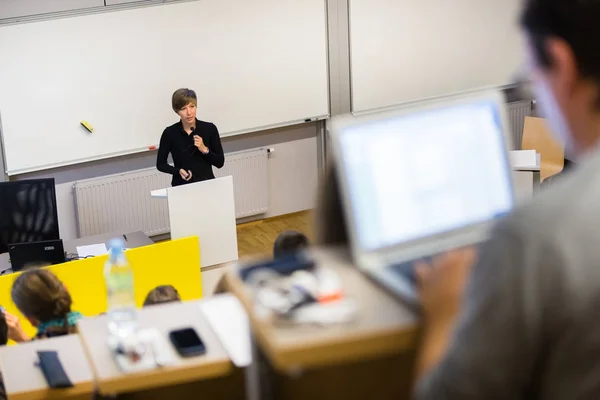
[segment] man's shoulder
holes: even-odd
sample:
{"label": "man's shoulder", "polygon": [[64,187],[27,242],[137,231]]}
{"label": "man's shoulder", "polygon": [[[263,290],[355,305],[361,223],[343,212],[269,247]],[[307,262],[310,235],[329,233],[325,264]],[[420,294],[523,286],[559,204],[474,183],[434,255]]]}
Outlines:
{"label": "man's shoulder", "polygon": [[572,233],[598,225],[596,216],[600,217],[600,169],[600,159],[562,177],[536,195],[531,202],[523,206],[518,207],[512,215],[507,218],[506,225],[517,230],[522,234],[534,235],[545,238]]}

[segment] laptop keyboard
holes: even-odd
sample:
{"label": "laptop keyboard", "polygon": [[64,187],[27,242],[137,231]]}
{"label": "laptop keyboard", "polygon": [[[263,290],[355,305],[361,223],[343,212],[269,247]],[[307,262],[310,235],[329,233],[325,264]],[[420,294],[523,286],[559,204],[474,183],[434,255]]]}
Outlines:
{"label": "laptop keyboard", "polygon": [[[410,261],[407,261],[395,264],[391,264],[387,267],[391,272],[399,275],[408,281],[411,285],[415,286],[417,285],[417,281],[415,269],[416,262],[422,261],[431,265],[433,262],[434,258],[438,256],[439,254],[427,257],[425,257]],[[474,245],[478,253],[481,249],[481,244],[476,244],[478,245]]]}
{"label": "laptop keyboard", "polygon": [[392,272],[399,275],[408,281],[411,285],[416,286],[417,282],[416,281],[415,265],[415,261],[408,261],[388,266],[388,269]]}

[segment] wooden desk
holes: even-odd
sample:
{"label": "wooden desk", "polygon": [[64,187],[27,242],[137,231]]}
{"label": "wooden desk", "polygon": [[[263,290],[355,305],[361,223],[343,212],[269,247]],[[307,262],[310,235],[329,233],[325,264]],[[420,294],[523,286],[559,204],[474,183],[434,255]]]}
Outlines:
{"label": "wooden desk", "polygon": [[[76,334],[62,337],[34,341],[10,347],[5,346],[0,348],[0,364],[8,398],[12,400],[63,399],[68,400],[91,399],[94,391],[93,375],[80,340]],[[66,373],[74,384],[74,388],[64,389],[50,389],[47,384],[40,368],[35,365],[39,360],[37,353],[41,350],[57,351],[61,362]]]}
{"label": "wooden desk", "polygon": [[190,326],[196,329],[206,345],[207,353],[203,356],[187,358],[181,358],[173,347],[169,347],[175,360],[174,365],[145,372],[126,374],[122,373],[115,362],[107,344],[108,340],[107,320],[105,316],[82,320],[79,324],[79,333],[91,363],[97,386],[101,394],[120,394],[176,385],[202,380],[227,376],[234,373],[234,368],[226,352],[202,315],[197,301],[182,303],[174,303],[149,307],[139,310],[138,316],[140,328],[157,328],[166,338],[171,330]]}
{"label": "wooden desk", "polygon": [[225,286],[238,297],[248,313],[254,335],[259,347],[280,377],[275,398],[313,399],[324,398],[360,398],[364,395],[375,398],[408,398],[410,390],[410,378],[417,334],[417,318],[409,309],[367,278],[350,264],[348,255],[341,250],[313,250],[314,257],[318,263],[336,271],[340,276],[346,295],[357,301],[359,310],[357,319],[349,324],[327,327],[301,326],[292,327],[276,325],[258,314],[253,304],[250,291],[239,278],[236,271],[228,271],[225,277]]}
{"label": "wooden desk", "polygon": [[285,370],[292,370],[360,360],[378,355],[403,352],[412,348],[414,344],[417,322],[415,315],[407,308],[350,265],[347,256],[340,252],[333,251],[318,250],[313,253],[318,262],[337,272],[341,278],[346,295],[356,300],[359,308],[357,319],[353,323],[322,328],[310,326],[284,327],[274,325],[271,321],[258,316],[253,305],[250,293],[236,273],[231,271],[226,274],[226,285],[241,301],[249,315],[254,332],[262,347],[278,369]]}

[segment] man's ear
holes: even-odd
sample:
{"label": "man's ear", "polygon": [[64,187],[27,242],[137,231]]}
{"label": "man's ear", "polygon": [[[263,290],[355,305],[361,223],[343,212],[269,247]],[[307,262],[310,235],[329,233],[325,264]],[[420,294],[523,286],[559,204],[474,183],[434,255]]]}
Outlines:
{"label": "man's ear", "polygon": [[546,51],[550,61],[550,65],[547,69],[548,78],[556,96],[563,99],[571,98],[578,87],[580,80],[580,75],[575,56],[570,46],[565,40],[558,38],[550,38],[546,40]]}

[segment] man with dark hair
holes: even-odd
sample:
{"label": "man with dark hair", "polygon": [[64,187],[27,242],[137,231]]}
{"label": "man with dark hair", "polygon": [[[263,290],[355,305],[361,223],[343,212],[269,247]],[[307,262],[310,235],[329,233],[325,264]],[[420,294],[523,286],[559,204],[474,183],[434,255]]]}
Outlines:
{"label": "man with dark hair", "polygon": [[600,148],[600,0],[527,0],[525,6],[522,23],[538,100],[551,127],[572,154],[577,156],[577,168],[550,187],[530,204],[516,211],[496,228],[478,256],[472,249],[456,251],[439,258],[431,265],[418,265],[417,270],[423,317],[423,330],[416,366],[415,398],[439,400],[466,399],[600,399],[600,245]]}
{"label": "man with dark hair", "polygon": [[307,248],[308,246],[308,241],[307,237],[303,234],[297,231],[285,231],[278,235],[274,244],[273,255],[275,259],[283,257],[297,253]]}
{"label": "man with dark hair", "polygon": [[[188,183],[214,179],[213,166],[220,169],[224,164],[224,154],[218,130],[214,124],[196,119],[197,105],[197,97],[195,91],[185,88],[175,90],[172,96],[172,109],[180,117],[180,121],[166,128],[161,136],[156,165],[158,170],[172,175],[172,187]],[[173,166],[168,163],[169,154],[173,157]]]}

